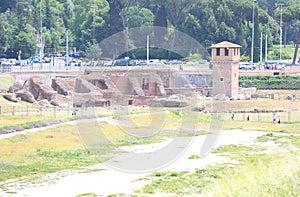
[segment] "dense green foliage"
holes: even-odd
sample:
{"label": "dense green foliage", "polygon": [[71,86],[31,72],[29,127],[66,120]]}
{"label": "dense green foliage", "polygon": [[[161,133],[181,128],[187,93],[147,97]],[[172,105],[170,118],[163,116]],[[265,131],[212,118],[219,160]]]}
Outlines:
{"label": "dense green foliage", "polygon": [[298,76],[240,76],[239,79],[239,85],[243,87],[255,87],[259,89],[300,89],[300,77]]}
{"label": "dense green foliage", "polygon": [[[211,44],[225,40],[237,43],[243,46],[243,54],[248,56],[250,52],[253,10],[255,22],[254,60],[258,62],[260,32],[268,36],[269,47],[279,43],[279,23],[278,6],[279,0],[258,0],[257,3],[250,0],[216,0],[212,1],[180,0],[168,0],[164,1],[156,0],[45,0],[18,0],[8,1],[0,0],[0,54],[15,58],[21,49],[22,57],[28,57],[34,55],[41,41],[45,52],[59,52],[64,51],[67,29],[69,33],[70,50],[80,50],[85,51],[91,46],[100,42],[110,36],[121,31],[125,31],[123,40],[127,45],[135,45],[128,35],[128,29],[143,26],[156,26],[169,27],[168,31],[152,33],[159,39],[175,39],[174,29],[184,32],[194,38],[208,49]],[[283,41],[296,43],[300,26],[299,17],[299,2],[295,0],[286,0],[284,5],[289,7],[283,10],[284,27],[286,34]]]}

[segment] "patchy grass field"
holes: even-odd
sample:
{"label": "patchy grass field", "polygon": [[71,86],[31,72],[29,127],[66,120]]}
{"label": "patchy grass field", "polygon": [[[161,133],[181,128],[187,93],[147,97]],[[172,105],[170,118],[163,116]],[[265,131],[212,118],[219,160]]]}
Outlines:
{"label": "patchy grass field", "polygon": [[11,138],[0,140],[0,172],[1,174],[0,181],[6,181],[4,180],[19,178],[30,175],[43,174],[68,169],[75,169],[82,166],[92,165],[98,162],[85,148],[81,142],[75,127],[73,126],[61,126],[54,129],[50,129],[34,133],[29,133],[15,136]]}
{"label": "patchy grass field", "polygon": [[[19,135],[9,138],[0,140],[0,181],[4,181],[10,179],[20,179],[21,177],[48,173],[69,169],[77,169],[80,167],[88,166],[102,162],[108,158],[107,155],[114,152],[114,146],[127,146],[137,144],[146,144],[160,141],[170,133],[145,137],[137,137],[123,130],[120,126],[112,124],[95,122],[89,123],[84,123],[77,122],[77,125],[70,125],[58,126],[52,129]],[[6,125],[10,125],[24,123],[27,121],[36,121],[43,117],[32,117],[25,120],[20,116],[10,116],[3,120]],[[182,118],[176,112],[167,113],[165,121],[169,129],[177,128],[178,124],[173,124]],[[90,151],[86,147],[91,148],[87,145],[104,142]],[[149,121],[149,117],[143,115],[141,121],[143,124]],[[137,127],[144,127],[144,125],[137,124]],[[129,117],[124,117],[125,121]],[[93,157],[95,153],[98,157]],[[137,130],[128,130],[131,132]]]}
{"label": "patchy grass field", "polygon": [[[195,128],[200,131],[210,128],[211,117],[196,112],[176,111],[167,112],[162,127],[161,133],[147,133],[148,127],[153,128],[149,122],[156,118],[154,114],[150,119],[148,115],[137,116],[132,120],[132,117],[126,116],[118,118],[121,123],[127,123],[127,121],[138,121],[139,124],[128,126],[117,125],[105,123],[85,124],[81,124],[61,126],[43,131],[18,135],[14,137],[0,140],[0,159],[1,181],[13,178],[19,178],[27,175],[48,173],[68,169],[75,169],[82,166],[86,166],[101,162],[106,159],[105,155],[114,151],[114,148],[110,145],[119,146],[124,146],[140,144],[147,144],[161,141],[167,137],[171,137],[175,135],[180,135],[174,131],[181,129],[183,122],[188,126],[182,128],[190,129],[193,132],[181,133],[181,135],[197,135]],[[225,120],[223,123],[223,129],[232,129],[255,130],[289,133],[299,133],[300,123],[286,124],[274,124],[270,122],[263,123]],[[20,116],[13,116],[2,120],[6,125],[24,123],[27,121],[33,121],[40,120],[42,117],[31,117],[25,120]],[[93,158],[93,152],[87,150],[85,145],[89,144],[99,143],[102,138],[104,143],[101,149],[95,149],[92,151],[97,151],[97,155],[102,155],[104,158]]]}
{"label": "patchy grass field", "polygon": [[262,196],[300,196],[300,183],[299,185],[300,172],[299,168],[300,156],[299,150],[300,146],[300,136],[275,136],[271,134],[267,134],[258,138],[258,142],[265,142],[272,141],[281,146],[284,151],[276,153],[266,153],[264,147],[257,147],[241,145],[223,145],[213,151],[216,154],[229,156],[232,160],[236,161],[235,164],[231,163],[209,166],[203,169],[196,169],[194,173],[185,171],[181,172],[172,171],[164,172],[155,172],[146,178],[152,182],[136,192],[137,196],[149,196],[153,195],[170,196],[231,196]]}
{"label": "patchy grass field", "polygon": [[[153,115],[147,114],[148,110],[130,111],[126,113],[114,113],[107,111],[106,114],[114,115],[113,120],[117,120],[118,124],[108,122],[80,124],[64,126],[60,126],[42,131],[20,135],[10,138],[0,140],[0,182],[4,182],[10,179],[20,180],[25,177],[29,177],[65,170],[81,169],[81,168],[102,162],[107,159],[109,154],[114,153],[114,146],[125,146],[154,143],[175,135],[198,135],[200,131],[210,129],[213,119],[208,115],[187,110],[174,109],[160,114],[158,109]],[[215,166],[210,166],[204,169],[197,169],[193,172],[178,172],[174,171],[164,172],[156,172],[146,177],[151,183],[140,190],[136,191],[136,196],[165,195],[177,196],[188,195],[221,196],[250,196],[254,193],[261,197],[270,192],[270,196],[300,196],[300,175],[299,167],[300,159],[299,150],[292,152],[267,154],[261,153],[263,149],[241,145],[227,145],[215,150],[215,154],[221,155],[225,152],[229,154],[231,159],[238,161],[238,164],[227,164]],[[262,131],[295,134],[300,134],[300,121],[289,123],[275,124],[271,121],[263,122],[232,120],[226,118],[222,121],[222,129],[239,129],[251,131]],[[242,110],[264,109],[268,110],[300,108],[299,101],[293,102],[285,100],[280,101],[265,99],[258,99],[249,101],[229,101],[215,104],[220,107],[224,104],[226,110]],[[291,144],[296,148],[300,148],[300,140],[298,136],[285,136],[279,137],[268,134],[257,139],[260,142],[275,142],[284,148]],[[46,116],[7,116],[1,115],[1,125],[12,125],[45,120]],[[102,142],[102,138],[104,143],[92,150],[88,150],[86,145]],[[187,130],[187,133],[175,133],[179,129]],[[213,103],[205,102],[206,107],[213,107]],[[196,160],[200,158],[194,155],[190,159]],[[88,193],[80,196],[95,196]],[[104,157],[94,157],[95,153],[99,155]],[[5,188],[5,184],[1,183],[0,187]],[[64,120],[70,120],[69,116]],[[127,117],[126,114],[133,114]],[[46,117],[50,119],[55,117]]]}

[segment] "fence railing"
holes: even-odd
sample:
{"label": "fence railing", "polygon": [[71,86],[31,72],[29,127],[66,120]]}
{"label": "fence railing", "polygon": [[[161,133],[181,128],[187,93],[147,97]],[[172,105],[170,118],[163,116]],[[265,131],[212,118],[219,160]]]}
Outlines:
{"label": "fence railing", "polygon": [[74,110],[75,109],[70,108],[66,108],[50,107],[31,107],[27,106],[23,107],[15,106],[0,106],[0,115],[4,115],[11,116],[17,115],[34,116],[38,115],[43,116],[55,116],[53,117],[60,116],[66,116],[71,115]]}
{"label": "fence railing", "polygon": [[281,122],[296,122],[300,121],[300,109],[295,109],[297,110],[283,110],[265,111],[267,112],[259,111],[253,111],[233,112],[224,112],[221,117],[225,119],[231,119],[233,115],[234,120],[243,121],[265,122],[273,122],[274,116],[278,119],[279,117]]}
{"label": "fence railing", "polygon": [[[98,107],[94,107],[86,108],[85,107],[79,108],[71,108],[49,107],[42,107],[38,106],[34,107],[30,106],[0,106],[0,115],[11,116],[17,115],[32,116],[38,116],[59,117],[63,117],[75,115],[82,116],[87,116],[87,115],[91,116],[100,117],[120,113],[120,108],[119,110],[111,108]],[[292,110],[285,110],[263,111],[252,111],[220,112],[209,112],[214,115],[223,119],[231,119],[234,114],[234,120],[246,121],[265,122],[272,122],[275,114],[277,118],[280,117],[281,122],[295,122],[300,121],[300,109],[296,109]]]}
{"label": "fence railing", "polygon": [[57,117],[75,116],[94,117],[100,117],[107,116],[113,114],[115,110],[111,108],[89,107],[74,108],[72,107],[67,108],[67,107],[63,108],[59,107],[42,107],[38,106],[34,107],[30,106],[0,106],[0,115],[7,116],[23,115],[24,116],[36,116]]}

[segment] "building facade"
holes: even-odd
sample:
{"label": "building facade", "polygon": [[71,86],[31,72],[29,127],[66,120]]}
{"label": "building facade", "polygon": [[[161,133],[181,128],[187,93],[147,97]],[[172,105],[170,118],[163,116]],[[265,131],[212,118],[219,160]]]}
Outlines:
{"label": "building facade", "polygon": [[239,70],[240,54],[240,50],[241,46],[230,42],[225,41],[211,46],[211,62],[213,69],[212,75],[213,81],[212,93],[214,96],[219,95],[224,95],[228,97],[235,97],[238,95],[239,91],[238,79],[239,75]]}

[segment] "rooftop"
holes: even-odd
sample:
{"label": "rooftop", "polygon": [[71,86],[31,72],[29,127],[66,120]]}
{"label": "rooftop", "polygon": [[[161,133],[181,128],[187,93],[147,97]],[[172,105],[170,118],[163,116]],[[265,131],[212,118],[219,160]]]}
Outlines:
{"label": "rooftop", "polygon": [[241,48],[241,46],[227,41],[224,41],[222,42],[211,46],[211,48]]}

